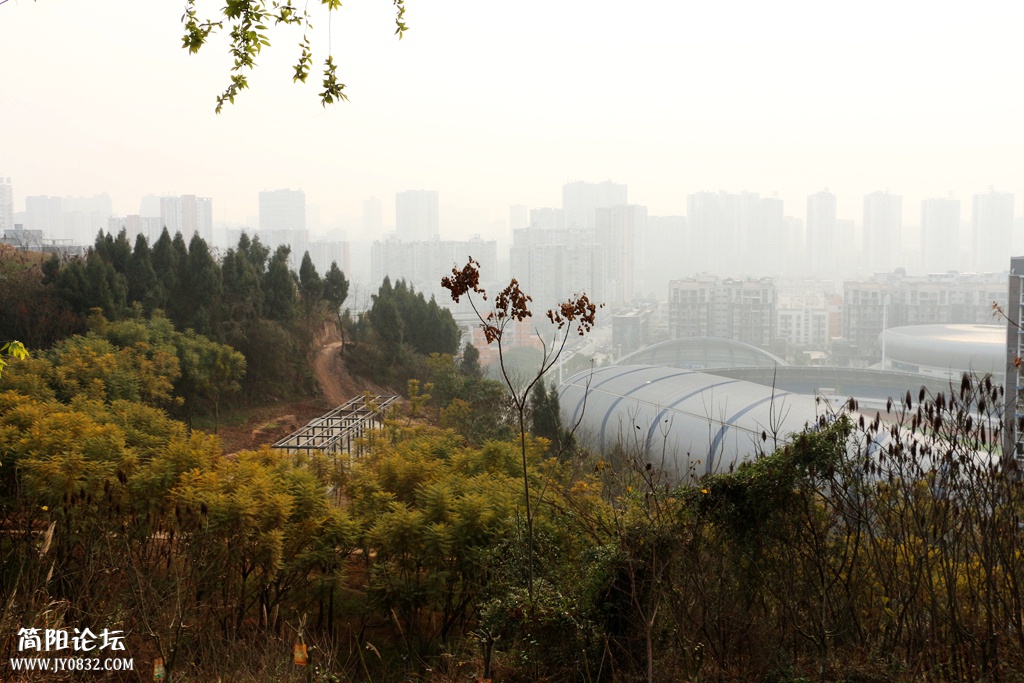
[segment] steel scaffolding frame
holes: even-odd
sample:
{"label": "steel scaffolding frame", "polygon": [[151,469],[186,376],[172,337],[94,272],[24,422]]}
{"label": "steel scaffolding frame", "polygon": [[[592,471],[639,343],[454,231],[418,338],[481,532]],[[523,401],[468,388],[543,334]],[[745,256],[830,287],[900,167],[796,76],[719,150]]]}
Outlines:
{"label": "steel scaffolding frame", "polygon": [[[302,452],[321,451],[328,454],[348,453],[354,455],[361,454],[360,438],[372,427],[374,421],[382,421],[387,409],[398,400],[398,396],[364,394],[353,398],[323,415],[312,420],[303,427],[273,444],[272,448],[285,450],[289,452]],[[357,450],[353,452],[353,444]]]}

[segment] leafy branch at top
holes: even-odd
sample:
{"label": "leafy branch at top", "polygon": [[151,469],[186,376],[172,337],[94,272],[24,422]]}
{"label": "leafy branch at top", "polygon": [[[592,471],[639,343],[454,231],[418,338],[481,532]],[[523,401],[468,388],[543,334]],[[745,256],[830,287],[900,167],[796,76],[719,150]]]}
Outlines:
{"label": "leafy branch at top", "polygon": [[[256,67],[256,58],[264,47],[270,47],[270,27],[282,24],[302,26],[303,34],[299,44],[299,56],[294,66],[293,82],[306,82],[313,62],[313,57],[309,34],[313,26],[307,3],[300,11],[290,0],[227,0],[225,5],[214,18],[201,18],[196,6],[198,0],[187,0],[182,22],[184,28],[183,47],[191,53],[197,53],[207,42],[211,34],[218,30],[229,28],[229,50],[233,58],[229,84],[217,98],[216,112],[220,113],[226,103],[233,103],[241,90],[248,88],[247,74]],[[329,39],[328,55],[324,60],[323,89],[319,94],[323,106],[348,99],[344,92],[345,84],[339,81]],[[395,7],[396,35],[401,39],[407,29],[405,21],[405,0],[392,0]],[[330,14],[341,8],[341,0],[319,0]]]}

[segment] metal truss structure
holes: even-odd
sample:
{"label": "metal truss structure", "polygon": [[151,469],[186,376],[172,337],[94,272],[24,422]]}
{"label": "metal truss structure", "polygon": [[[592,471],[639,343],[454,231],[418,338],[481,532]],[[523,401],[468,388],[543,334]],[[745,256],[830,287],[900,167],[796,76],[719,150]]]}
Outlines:
{"label": "metal truss structure", "polygon": [[312,420],[303,427],[274,444],[272,448],[285,450],[289,452],[302,452],[321,451],[327,454],[347,453],[351,455],[358,455],[361,448],[359,439],[374,428],[374,422],[381,422],[388,408],[398,400],[398,396],[380,395],[376,396],[364,394],[351,399],[344,404],[319,417]]}

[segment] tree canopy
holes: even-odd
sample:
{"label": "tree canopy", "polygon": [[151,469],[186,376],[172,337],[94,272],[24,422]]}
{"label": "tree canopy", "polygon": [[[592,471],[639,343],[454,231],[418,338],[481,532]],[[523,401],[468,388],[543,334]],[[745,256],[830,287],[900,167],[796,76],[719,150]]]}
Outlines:
{"label": "tree canopy", "polygon": [[[293,82],[306,82],[313,67],[314,59],[310,35],[313,30],[312,15],[308,4],[298,7],[287,0],[229,0],[219,9],[213,10],[211,15],[201,15],[197,0],[186,0],[186,7],[182,19],[184,29],[183,47],[195,54],[206,44],[213,33],[225,29],[229,36],[229,51],[233,58],[229,84],[217,98],[216,112],[220,113],[225,103],[233,103],[240,91],[248,87],[247,73],[256,67],[256,59],[263,49],[270,46],[270,35],[273,29],[283,24],[300,27],[303,34],[298,44],[299,55],[294,65]],[[322,90],[319,95],[323,107],[348,98],[344,91],[346,85],[338,79],[337,68],[328,39],[328,55],[323,59]],[[392,0],[395,8],[396,35],[401,39],[407,29],[404,19],[405,0]],[[329,22],[342,3],[338,0],[320,0],[320,4],[327,9]]]}

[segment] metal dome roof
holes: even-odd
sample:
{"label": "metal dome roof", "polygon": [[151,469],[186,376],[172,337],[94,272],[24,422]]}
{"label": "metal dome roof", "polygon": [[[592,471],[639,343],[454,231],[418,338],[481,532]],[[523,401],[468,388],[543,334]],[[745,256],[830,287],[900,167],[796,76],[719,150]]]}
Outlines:
{"label": "metal dome roof", "polygon": [[764,367],[787,366],[786,361],[764,350],[746,343],[718,337],[690,337],[669,340],[646,347],[624,357],[616,364],[621,365],[633,365],[644,364],[675,367],[695,370],[711,368]]}
{"label": "metal dome roof", "polygon": [[616,365],[578,373],[562,384],[559,391],[563,420],[568,424],[580,423],[579,434],[596,439],[596,445],[602,452],[618,446],[681,476],[728,471],[740,462],[763,450],[772,450],[817,420],[817,404],[813,397],[795,394],[740,380],[690,370],[642,365]]}
{"label": "metal dome roof", "polygon": [[915,366],[926,366],[950,371],[953,375],[965,371],[1000,373],[1005,372],[1006,356],[1006,329],[1004,325],[958,324],[936,324],[897,327],[885,329],[879,336],[879,346],[884,343],[888,359]]}

